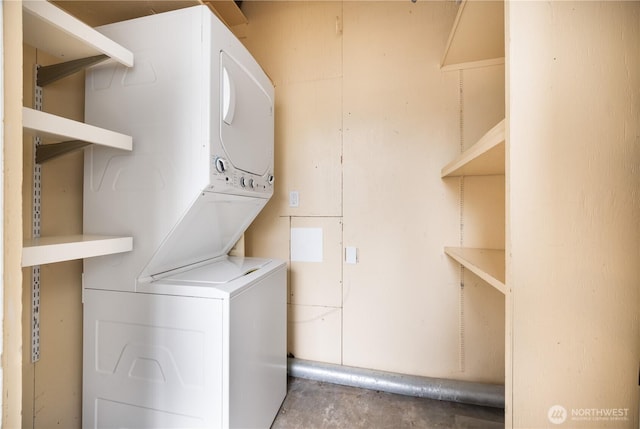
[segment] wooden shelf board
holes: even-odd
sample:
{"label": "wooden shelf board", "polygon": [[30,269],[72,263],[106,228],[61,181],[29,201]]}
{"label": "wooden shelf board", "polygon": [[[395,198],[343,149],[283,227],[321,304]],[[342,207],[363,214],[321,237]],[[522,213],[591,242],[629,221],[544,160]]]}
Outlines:
{"label": "wooden shelf board", "polygon": [[248,20],[236,3],[232,0],[201,0],[204,4],[208,5],[211,10],[229,27],[248,23]]}
{"label": "wooden shelf board", "polygon": [[491,67],[489,66],[504,65],[505,63],[505,57],[498,57],[500,58],[495,58],[484,60],[473,61],[453,64],[441,67],[441,71],[446,72],[450,71],[467,70],[476,68]]}
{"label": "wooden shelf board", "polygon": [[87,24],[94,27],[155,14],[161,13],[202,4],[199,0],[129,0],[125,1],[119,0],[52,0],[56,5],[73,15]]}
{"label": "wooden shelf board", "polygon": [[469,270],[504,294],[506,294],[505,275],[505,250],[450,247],[445,247],[445,253]]}
{"label": "wooden shelf board", "polygon": [[25,131],[44,138],[57,141],[68,140],[79,140],[100,145],[126,150],[132,150],[132,137],[122,134],[54,115],[29,108],[23,106],[23,128]]}
{"label": "wooden shelf board", "polygon": [[486,60],[504,58],[505,54],[504,45],[504,1],[465,0],[460,4],[441,62],[442,68],[456,64],[471,63]]}
{"label": "wooden shelf board", "polygon": [[49,53],[54,56],[67,61],[88,57],[101,54],[105,54],[120,63],[128,67],[133,66],[134,59],[133,53],[100,33],[81,21],[46,0],[24,0],[23,5],[23,37],[25,43]]}
{"label": "wooden shelf board", "polygon": [[441,172],[441,177],[467,176],[498,175],[505,175],[505,121],[504,119],[495,126],[484,135],[481,139],[451,162],[444,167]]}
{"label": "wooden shelf board", "polygon": [[204,4],[208,6],[227,26],[231,26],[248,23],[247,19],[240,9],[233,0],[130,0],[126,1],[112,0],[53,0],[54,3],[91,26],[98,26],[136,18]]}
{"label": "wooden shelf board", "polygon": [[93,257],[131,251],[133,241],[132,237],[117,237],[94,235],[68,235],[70,236],[47,237],[42,237],[30,240],[25,240],[22,253],[22,266],[24,267]]}

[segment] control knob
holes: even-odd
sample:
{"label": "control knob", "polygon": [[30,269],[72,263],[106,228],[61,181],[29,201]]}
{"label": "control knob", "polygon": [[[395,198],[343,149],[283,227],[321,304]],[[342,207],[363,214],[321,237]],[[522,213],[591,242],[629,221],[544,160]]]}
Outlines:
{"label": "control knob", "polygon": [[225,172],[227,169],[227,161],[223,158],[217,157],[214,162],[215,162],[215,167],[218,172],[221,173]]}
{"label": "control knob", "polygon": [[245,178],[244,176],[240,178],[240,185],[244,188],[252,188],[252,189],[256,187],[256,184],[252,178]]}

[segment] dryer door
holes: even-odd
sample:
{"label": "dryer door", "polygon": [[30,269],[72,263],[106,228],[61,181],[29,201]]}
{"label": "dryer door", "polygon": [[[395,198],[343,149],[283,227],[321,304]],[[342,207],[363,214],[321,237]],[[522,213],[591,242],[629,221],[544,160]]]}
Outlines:
{"label": "dryer door", "polygon": [[266,173],[273,159],[274,131],[273,101],[259,83],[246,69],[225,52],[221,50],[220,55],[221,102],[220,111],[220,136],[222,144],[230,162],[237,168],[246,172],[262,176]]}

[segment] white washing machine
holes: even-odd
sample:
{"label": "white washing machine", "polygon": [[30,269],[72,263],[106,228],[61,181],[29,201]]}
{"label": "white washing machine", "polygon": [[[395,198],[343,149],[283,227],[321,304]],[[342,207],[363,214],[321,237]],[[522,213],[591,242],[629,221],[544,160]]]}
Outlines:
{"label": "white washing machine", "polygon": [[226,258],[220,261],[158,281],[153,294],[85,289],[84,304],[84,343],[83,428],[269,428],[286,394],[286,340],[283,334],[286,324],[286,273],[284,265],[273,261],[237,258]]}
{"label": "white washing machine", "polygon": [[286,266],[283,261],[226,256],[273,194],[274,89],[271,82],[246,49],[204,5],[99,27],[100,31],[134,52],[135,66],[129,69],[110,62],[88,69],[86,83],[85,122],[134,136],[132,153],[101,147],[85,149],[84,233],[134,236],[133,252],[90,259],[84,261],[83,286],[84,322],[83,428],[178,428],[197,427],[269,428],[286,393]]}

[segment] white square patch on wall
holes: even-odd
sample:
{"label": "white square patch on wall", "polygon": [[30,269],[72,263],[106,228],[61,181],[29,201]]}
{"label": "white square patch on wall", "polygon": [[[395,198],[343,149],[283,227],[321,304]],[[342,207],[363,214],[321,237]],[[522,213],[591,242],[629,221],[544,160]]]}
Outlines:
{"label": "white square patch on wall", "polygon": [[291,261],[304,262],[323,262],[323,232],[322,228],[291,228],[290,251]]}

